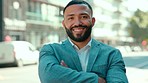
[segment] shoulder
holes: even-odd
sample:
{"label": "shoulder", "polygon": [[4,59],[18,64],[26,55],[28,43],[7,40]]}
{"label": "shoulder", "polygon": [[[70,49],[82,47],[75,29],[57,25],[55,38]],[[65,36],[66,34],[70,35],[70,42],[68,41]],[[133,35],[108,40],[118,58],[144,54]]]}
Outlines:
{"label": "shoulder", "polygon": [[102,48],[109,49],[116,49],[116,48],[110,45],[108,45],[104,43],[97,40],[93,39],[92,44],[94,44]]}
{"label": "shoulder", "polygon": [[53,47],[57,46],[61,46],[61,44],[59,43],[47,43],[43,45],[41,49],[41,50],[45,49],[44,50],[53,48]]}
{"label": "shoulder", "polygon": [[67,42],[70,42],[67,40],[63,40],[63,41],[56,43],[46,43],[42,46],[41,50],[46,50],[57,49],[61,49],[65,47],[65,46],[71,44]]}
{"label": "shoulder", "polygon": [[114,47],[101,42],[96,40],[97,44],[98,42],[98,47],[97,47],[99,50],[99,54],[104,57],[111,57],[108,59],[114,59],[112,58],[121,59],[122,57],[122,55],[120,51],[118,51],[120,50]]}
{"label": "shoulder", "polygon": [[94,39],[93,38],[92,45],[96,46],[96,44],[99,49],[100,47],[100,50],[104,52],[108,52],[119,51],[119,50],[114,47],[110,45],[108,45],[104,43]]}

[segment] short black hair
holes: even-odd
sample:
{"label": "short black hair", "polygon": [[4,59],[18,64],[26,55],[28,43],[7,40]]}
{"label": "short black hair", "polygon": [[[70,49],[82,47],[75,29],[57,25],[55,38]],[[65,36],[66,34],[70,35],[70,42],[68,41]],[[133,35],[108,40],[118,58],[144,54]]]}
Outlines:
{"label": "short black hair", "polygon": [[90,9],[91,10],[91,14],[93,14],[93,12],[92,8],[88,2],[81,0],[73,0],[71,1],[67,4],[63,10],[63,15],[64,15],[66,8],[72,5],[79,4],[83,4],[87,5]]}

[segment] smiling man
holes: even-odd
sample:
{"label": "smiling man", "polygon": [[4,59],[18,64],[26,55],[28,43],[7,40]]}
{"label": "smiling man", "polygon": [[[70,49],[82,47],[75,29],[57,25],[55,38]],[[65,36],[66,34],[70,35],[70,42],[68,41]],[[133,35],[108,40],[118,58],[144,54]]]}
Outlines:
{"label": "smiling man", "polygon": [[126,75],[126,71],[124,62],[121,55],[120,51],[112,47],[95,40],[91,36],[91,31],[95,23],[95,19],[93,16],[93,11],[91,6],[85,1],[76,1],[72,0],[74,1],[70,1],[64,9],[63,11],[64,19],[62,23],[64,28],[67,32],[68,38],[60,44],[57,43],[44,45],[41,50],[40,52],[39,65],[39,75],[41,82],[42,83],[128,83],[128,81]]}

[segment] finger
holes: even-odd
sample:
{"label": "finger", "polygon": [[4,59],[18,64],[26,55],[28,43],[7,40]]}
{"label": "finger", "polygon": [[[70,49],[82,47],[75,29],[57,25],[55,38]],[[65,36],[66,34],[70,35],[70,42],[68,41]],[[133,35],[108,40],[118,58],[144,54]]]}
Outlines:
{"label": "finger", "polygon": [[60,64],[65,67],[67,67],[66,63],[65,63],[62,59]]}
{"label": "finger", "polygon": [[99,77],[98,82],[101,83],[106,83],[106,82],[103,78]]}

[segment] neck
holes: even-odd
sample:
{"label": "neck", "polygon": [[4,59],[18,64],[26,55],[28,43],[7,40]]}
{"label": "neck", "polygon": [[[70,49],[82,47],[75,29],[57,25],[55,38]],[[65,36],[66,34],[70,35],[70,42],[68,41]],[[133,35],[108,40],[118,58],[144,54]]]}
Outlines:
{"label": "neck", "polygon": [[88,43],[91,39],[91,37],[87,38],[85,41],[81,42],[78,42],[71,40],[76,46],[80,49],[87,45]]}

